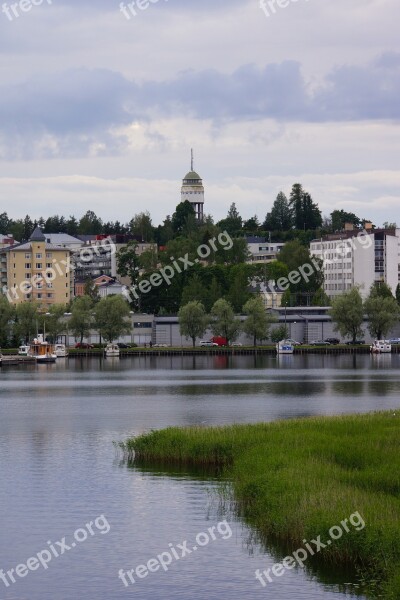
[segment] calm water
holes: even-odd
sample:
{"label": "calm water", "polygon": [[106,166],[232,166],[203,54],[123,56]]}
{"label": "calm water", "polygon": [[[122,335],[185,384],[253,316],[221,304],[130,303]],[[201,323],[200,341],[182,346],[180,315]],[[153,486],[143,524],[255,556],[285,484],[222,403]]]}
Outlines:
{"label": "calm water", "polygon": [[[172,425],[243,423],[311,415],[366,411],[400,407],[400,356],[359,356],[284,357],[278,363],[275,357],[239,357],[133,358],[107,362],[94,359],[59,361],[56,365],[5,369],[0,372],[0,569],[9,570],[21,564],[63,538],[70,545],[75,531],[102,514],[107,518],[91,526],[95,534],[57,558],[53,557],[46,570],[41,567],[6,587],[0,579],[0,600],[68,600],[75,599],[112,600],[117,598],[219,600],[251,598],[298,599],[337,599],[347,597],[330,581],[323,585],[305,572],[290,571],[265,590],[255,579],[254,572],[272,565],[276,560],[251,541],[251,534],[243,523],[222,512],[215,493],[217,481],[178,473],[143,472],[124,463],[111,442],[131,435]],[[191,548],[197,535],[220,521],[226,516],[234,534],[228,539],[218,538],[170,566],[168,572],[156,572],[126,588],[118,577],[119,569],[130,570],[187,539]]]}

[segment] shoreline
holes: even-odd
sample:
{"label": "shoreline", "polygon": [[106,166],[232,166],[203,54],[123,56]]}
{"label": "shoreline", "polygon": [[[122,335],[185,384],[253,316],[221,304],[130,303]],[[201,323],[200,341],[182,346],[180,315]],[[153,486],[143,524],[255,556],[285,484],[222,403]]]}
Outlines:
{"label": "shoreline", "polygon": [[134,451],[139,466],[156,461],[158,464],[220,468],[232,483],[233,495],[239,511],[249,525],[255,529],[262,539],[275,540],[294,550],[303,544],[305,537],[309,540],[326,533],[330,528],[357,511],[365,519],[366,527],[361,531],[348,533],[318,556],[319,564],[348,568],[359,572],[359,580],[367,597],[376,598],[378,589],[384,599],[398,598],[400,583],[400,458],[399,451],[400,411],[392,411],[384,413],[303,419],[221,427],[170,428],[149,433],[120,444],[127,456]]}

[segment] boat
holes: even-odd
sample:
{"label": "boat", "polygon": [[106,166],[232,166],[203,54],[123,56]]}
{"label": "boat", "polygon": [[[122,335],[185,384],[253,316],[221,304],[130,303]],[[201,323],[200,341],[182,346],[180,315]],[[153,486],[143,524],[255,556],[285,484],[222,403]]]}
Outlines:
{"label": "boat", "polygon": [[38,335],[30,346],[29,355],[35,358],[38,364],[52,363],[56,363],[57,356],[54,350],[54,346],[43,339],[43,335]]}
{"label": "boat", "polygon": [[68,357],[68,350],[64,344],[55,344],[54,349],[55,355],[56,353],[57,358],[63,358]]}
{"label": "boat", "polygon": [[28,356],[29,354],[30,346],[28,345],[21,345],[18,350],[18,355],[21,356]]}
{"label": "boat", "polygon": [[276,344],[276,348],[278,355],[291,354],[295,353],[294,352],[294,346],[291,341],[286,340],[282,340]]}
{"label": "boat", "polygon": [[108,343],[105,349],[105,356],[108,357],[119,357],[120,355],[120,350],[118,344]]}
{"label": "boat", "polygon": [[373,344],[370,347],[371,352],[375,354],[387,353],[391,353],[392,347],[390,343],[386,340],[375,340]]}

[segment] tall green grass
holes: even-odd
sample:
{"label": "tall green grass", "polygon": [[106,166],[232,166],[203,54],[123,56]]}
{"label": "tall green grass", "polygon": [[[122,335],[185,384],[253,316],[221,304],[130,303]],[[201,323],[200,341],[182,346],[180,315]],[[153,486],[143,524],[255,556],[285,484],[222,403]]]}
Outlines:
{"label": "tall green grass", "polygon": [[319,535],[327,538],[329,529],[357,511],[361,514],[367,525],[362,531],[352,530],[323,551],[318,557],[323,562],[338,566],[358,568],[362,572],[368,594],[368,582],[371,582],[370,598],[400,599],[400,411],[364,415],[294,420],[262,424],[207,428],[172,428],[147,434],[128,441],[122,445],[126,452],[134,451],[140,463],[152,461],[171,464],[222,467],[225,475],[231,478],[238,508],[249,524],[255,527],[263,538],[271,537],[296,550],[305,538],[309,540]]}

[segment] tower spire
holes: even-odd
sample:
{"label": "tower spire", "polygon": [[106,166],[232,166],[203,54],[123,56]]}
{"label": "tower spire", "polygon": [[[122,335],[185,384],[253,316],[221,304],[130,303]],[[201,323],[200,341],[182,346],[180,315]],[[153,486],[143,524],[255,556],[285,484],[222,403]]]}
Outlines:
{"label": "tower spire", "polygon": [[191,149],[191,171],[195,170],[194,169],[194,160],[193,149]]}

